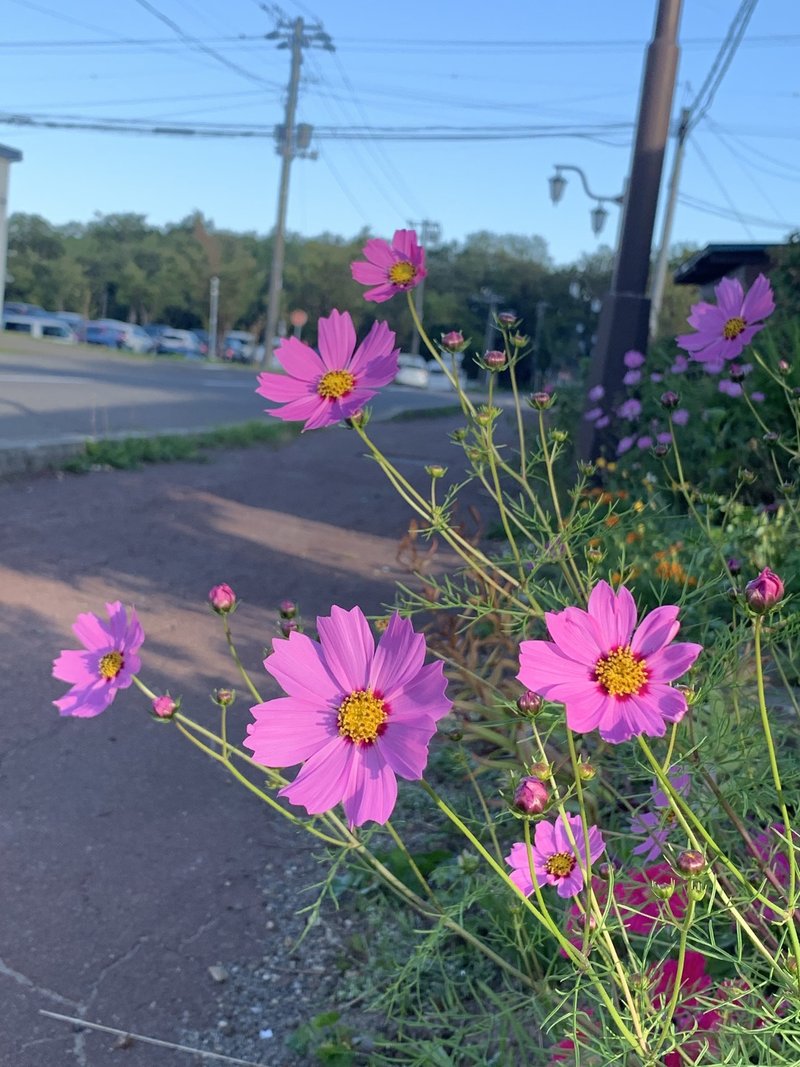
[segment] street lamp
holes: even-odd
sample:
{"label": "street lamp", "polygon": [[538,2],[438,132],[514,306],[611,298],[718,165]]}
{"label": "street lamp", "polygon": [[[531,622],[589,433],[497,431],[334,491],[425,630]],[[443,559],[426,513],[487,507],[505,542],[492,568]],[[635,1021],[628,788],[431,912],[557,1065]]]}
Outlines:
{"label": "street lamp", "polygon": [[604,205],[607,201],[622,206],[625,198],[623,193],[617,196],[602,197],[592,192],[582,168],[573,165],[557,164],[555,168],[555,173],[548,179],[551,202],[555,205],[561,200],[567,184],[567,179],[563,176],[563,171],[567,170],[576,172],[579,176],[585,192],[588,197],[596,202],[596,206],[589,212],[593,234],[598,235],[602,230],[608,217],[608,212]]}

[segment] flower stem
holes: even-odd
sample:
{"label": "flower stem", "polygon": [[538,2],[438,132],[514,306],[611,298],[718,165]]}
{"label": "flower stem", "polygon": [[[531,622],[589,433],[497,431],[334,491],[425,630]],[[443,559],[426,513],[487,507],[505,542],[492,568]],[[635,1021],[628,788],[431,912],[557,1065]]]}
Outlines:
{"label": "flower stem", "polygon": [[240,659],[234,644],[229,620],[229,616],[226,614],[222,616],[225,635],[228,646],[231,656],[251,694],[258,704],[263,703],[262,699]]}

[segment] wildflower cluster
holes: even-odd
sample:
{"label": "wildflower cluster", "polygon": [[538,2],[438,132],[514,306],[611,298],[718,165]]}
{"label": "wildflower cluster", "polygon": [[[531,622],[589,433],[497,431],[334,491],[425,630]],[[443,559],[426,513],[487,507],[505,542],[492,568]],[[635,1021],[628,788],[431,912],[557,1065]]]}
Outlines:
{"label": "wildflower cluster", "polygon": [[[716,304],[698,304],[668,366],[658,367],[638,351],[625,354],[624,394],[611,398],[594,385],[584,415],[615,444],[608,454],[576,462],[552,387],[521,398],[516,369],[529,352],[519,316],[510,310],[495,316],[496,347],[473,353],[486,389],[480,399],[464,389],[457,362],[471,345],[456,327],[431,340],[417,316],[412,291],[426,275],[425,254],[412,230],[397,230],[391,242],[372,238],[351,273],[374,304],[404,295],[421,338],[457,396],[464,423],[452,436],[464,474],[447,476],[455,462],[433,454],[415,479],[398,470],[367,431],[368,403],[397,373],[395,334],[378,320],[359,345],[351,315],[334,310],[318,322],[318,350],[289,338],[275,352],[278,367],[258,375],[271,417],[300,422],[306,431],[348,423],[410,508],[414,533],[442,543],[459,564],[446,573],[422,567],[399,591],[394,611],[372,624],[359,606],[332,606],[307,634],[294,599],[283,599],[263,667],[275,696],[265,699],[236,651],[231,626],[239,596],[225,583],[207,594],[250,698],[238,721],[233,689],[214,690],[218,732],[197,723],[167,691],[152,691],[139,676],[143,632],[133,609],[107,604],[108,620],[82,613],[73,628],[84,650],[61,652],[52,673],[72,688],[55,702],[62,715],[95,716],[133,683],[145,694],[152,717],[176,727],[280,816],[307,830],[331,855],[331,873],[351,863],[419,914],[429,934],[400,961],[389,1003],[404,1006],[383,1044],[410,1058],[390,1062],[452,1062],[437,1040],[475,1049],[482,1062],[535,1062],[544,1032],[552,1064],[793,1064],[800,1056],[800,854],[796,816],[800,787],[791,741],[796,716],[798,616],[793,608],[800,548],[800,515],[790,488],[800,460],[800,422],[789,369],[749,348],[774,308],[769,282],[760,276],[746,295],[737,281],[719,284]],[[759,473],[740,471],[725,492],[694,483],[685,471],[680,437],[704,423],[689,412],[695,383],[728,370],[722,391],[760,423],[757,395],[745,382],[757,366],[788,401],[789,417],[773,429],[772,473],[783,487],[780,508],[769,510],[743,498],[758,491]],[[497,510],[494,544],[455,520],[460,494],[471,487]],[[443,959],[442,1037],[429,1017],[430,955],[459,956],[462,983]],[[419,852],[420,823],[435,830],[441,850]],[[497,402],[501,380],[511,392],[510,417]],[[698,462],[711,465],[709,442]]]}

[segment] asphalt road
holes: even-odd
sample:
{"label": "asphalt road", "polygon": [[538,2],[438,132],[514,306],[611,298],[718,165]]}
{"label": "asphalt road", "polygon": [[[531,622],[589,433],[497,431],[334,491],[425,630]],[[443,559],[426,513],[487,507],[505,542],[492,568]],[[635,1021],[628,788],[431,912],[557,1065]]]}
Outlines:
{"label": "asphalt road", "polygon": [[[206,430],[259,418],[266,404],[255,392],[257,368],[160,358],[131,356],[82,346],[72,348],[0,335],[0,450],[74,444],[90,438]],[[400,411],[439,407],[448,400],[443,394],[393,386],[378,395],[373,407],[377,418],[385,418]]]}

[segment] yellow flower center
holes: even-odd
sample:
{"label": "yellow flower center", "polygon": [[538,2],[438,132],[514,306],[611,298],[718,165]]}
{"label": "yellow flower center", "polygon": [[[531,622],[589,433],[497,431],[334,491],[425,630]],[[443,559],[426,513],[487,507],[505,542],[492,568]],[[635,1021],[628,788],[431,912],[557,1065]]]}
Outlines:
{"label": "yellow flower center", "polygon": [[746,328],[746,321],[740,317],[733,317],[726,322],[723,328],[723,337],[728,340],[736,339]]}
{"label": "yellow flower center", "polygon": [[568,876],[573,870],[577,863],[575,856],[567,852],[559,852],[550,856],[545,863],[545,869],[549,875],[559,878]]}
{"label": "yellow flower center", "polygon": [[323,398],[332,400],[341,398],[351,392],[355,384],[355,377],[347,370],[336,370],[325,373],[320,380],[317,386],[318,395]]}
{"label": "yellow flower center", "polygon": [[385,702],[373,694],[372,690],[360,690],[352,693],[344,699],[339,708],[337,722],[340,736],[345,737],[356,743],[371,743],[376,740],[388,716]]}
{"label": "yellow flower center", "polygon": [[101,658],[99,664],[99,672],[102,677],[108,680],[114,679],[120,672],[123,666],[123,655],[117,650],[104,654]]}
{"label": "yellow flower center", "polygon": [[389,270],[389,278],[392,283],[399,285],[404,285],[413,281],[417,274],[417,268],[411,263],[407,261],[397,261]]}
{"label": "yellow flower center", "polygon": [[644,661],[632,653],[629,644],[618,648],[598,660],[595,667],[595,678],[610,696],[624,696],[639,693],[647,682],[648,674]]}

